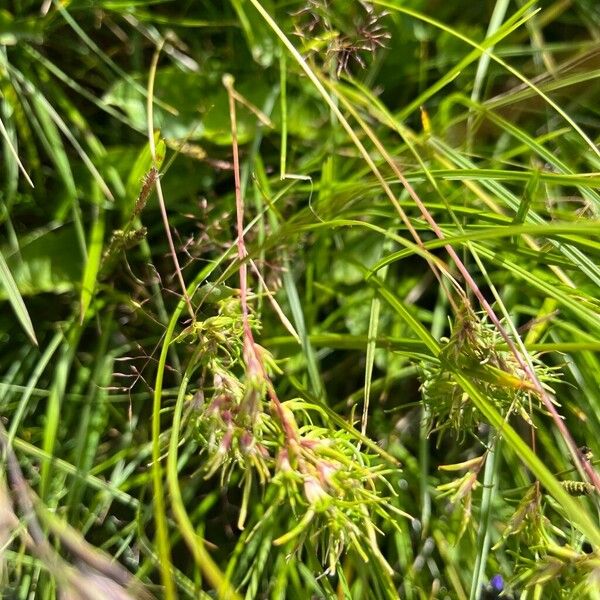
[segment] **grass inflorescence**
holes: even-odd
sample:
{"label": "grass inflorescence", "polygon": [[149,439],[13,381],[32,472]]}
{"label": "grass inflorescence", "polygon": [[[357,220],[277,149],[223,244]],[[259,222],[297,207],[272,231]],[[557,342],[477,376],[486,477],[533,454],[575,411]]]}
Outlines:
{"label": "grass inflorescence", "polygon": [[19,0],[0,7],[0,132],[3,166],[0,182],[0,338],[0,454],[0,595],[11,599],[114,598],[374,599],[600,598],[599,456],[600,424],[600,234],[598,72],[599,9],[589,0],[472,3],[393,0],[177,2]]}

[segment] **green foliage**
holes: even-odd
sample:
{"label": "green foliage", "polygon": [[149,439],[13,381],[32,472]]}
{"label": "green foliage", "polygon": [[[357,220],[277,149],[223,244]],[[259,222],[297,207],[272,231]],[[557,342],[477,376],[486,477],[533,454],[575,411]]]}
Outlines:
{"label": "green foliage", "polygon": [[13,598],[120,598],[370,599],[481,598],[600,598],[599,476],[594,463],[600,452],[600,267],[600,121],[596,63],[600,13],[594,2],[399,2],[395,0],[176,2],[161,0],[14,0],[0,7],[0,303],[0,454],[0,595]]}

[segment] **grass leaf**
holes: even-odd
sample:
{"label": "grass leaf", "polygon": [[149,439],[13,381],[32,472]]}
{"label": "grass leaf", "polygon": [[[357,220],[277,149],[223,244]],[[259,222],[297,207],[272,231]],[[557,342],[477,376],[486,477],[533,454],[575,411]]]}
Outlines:
{"label": "grass leaf", "polygon": [[19,321],[33,344],[38,345],[31,319],[24,302],[2,253],[0,251],[0,280],[8,296],[9,301]]}

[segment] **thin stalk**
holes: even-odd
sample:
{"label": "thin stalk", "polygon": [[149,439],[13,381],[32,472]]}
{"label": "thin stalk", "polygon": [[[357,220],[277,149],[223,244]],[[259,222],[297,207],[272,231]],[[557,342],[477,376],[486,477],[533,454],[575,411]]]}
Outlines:
{"label": "thin stalk", "polygon": [[246,259],[248,255],[244,241],[244,204],[241,189],[238,141],[237,134],[237,123],[235,103],[234,78],[230,75],[224,75],[223,84],[228,93],[230,119],[231,123],[232,145],[234,169],[234,179],[236,203],[237,247],[240,264],[240,298],[242,313],[244,336],[244,358],[250,375],[261,375],[266,384],[267,392],[283,428],[288,443],[295,444],[297,436],[296,430],[284,410],[265,369],[256,347],[249,321],[249,309],[247,295],[247,263]]}
{"label": "thin stalk", "polygon": [[[196,353],[192,358],[181,383],[176,403],[167,459],[167,475],[168,487],[172,502],[173,513],[179,525],[181,533],[197,564],[204,575],[217,592],[219,597],[223,600],[242,600],[236,592],[207,551],[203,540],[198,536],[186,510],[179,485],[177,469],[181,422],[185,396],[190,378],[194,371],[198,366]],[[196,352],[204,350],[200,345]],[[176,323],[177,319],[171,321]]]}
{"label": "thin stalk", "polygon": [[[156,177],[155,182],[155,186],[164,227],[171,255],[174,265],[176,274],[192,321],[196,318],[185,284],[171,233],[160,177]],[[152,159],[155,166],[157,163],[156,146],[154,138],[153,119],[153,106],[154,84],[159,57],[162,46],[164,42],[161,42],[154,53],[150,69],[148,85],[147,102],[147,130],[149,143]]]}
{"label": "thin stalk", "polygon": [[[159,370],[156,377],[152,419],[152,475],[154,494],[154,500],[153,507],[156,526],[157,549],[159,560],[159,566],[166,600],[174,600],[178,597],[171,567],[171,555],[163,487],[163,473],[161,465],[160,436],[160,414],[162,381],[164,372]],[[165,203],[159,178],[157,176],[155,184],[164,226],[174,264],[190,315],[194,320],[194,314],[181,273],[171,234]],[[147,99],[147,120],[148,136],[153,163],[156,164],[156,147],[154,142],[153,119],[153,104],[154,82],[162,43],[157,48],[153,56],[149,75]],[[172,328],[170,323],[166,333]],[[174,331],[175,324],[172,327]]]}
{"label": "thin stalk", "polygon": [[490,546],[490,526],[493,502],[498,484],[498,474],[501,454],[500,450],[502,438],[498,436],[496,431],[491,431],[489,437],[490,449],[487,455],[485,464],[479,528],[477,536],[477,552],[470,593],[469,600],[479,600],[482,592],[486,564]]}

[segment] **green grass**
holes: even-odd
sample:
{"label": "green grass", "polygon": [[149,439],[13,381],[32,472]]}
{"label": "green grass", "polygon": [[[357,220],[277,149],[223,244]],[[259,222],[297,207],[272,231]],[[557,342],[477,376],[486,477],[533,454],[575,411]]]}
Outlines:
{"label": "green grass", "polygon": [[10,598],[166,598],[478,600],[500,598],[600,598],[600,480],[595,457],[600,457],[600,123],[597,63],[600,11],[592,0],[528,2],[271,1],[12,0],[0,7],[0,302],[0,449],[0,596]]}

